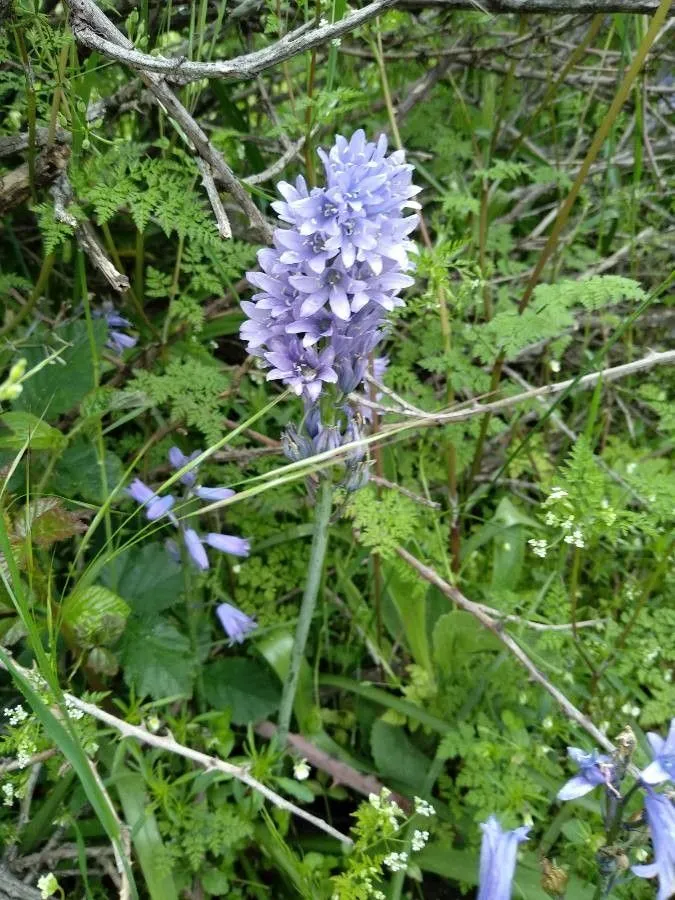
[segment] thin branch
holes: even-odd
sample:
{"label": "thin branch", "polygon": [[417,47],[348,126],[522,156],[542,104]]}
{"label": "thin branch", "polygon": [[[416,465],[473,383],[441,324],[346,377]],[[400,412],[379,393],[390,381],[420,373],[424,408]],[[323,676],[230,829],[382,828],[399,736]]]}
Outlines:
{"label": "thin branch", "polygon": [[540,632],[563,631],[572,631],[576,628],[597,628],[606,625],[608,620],[597,619],[580,621],[573,624],[569,623],[555,624],[542,623],[529,620],[514,614],[507,614],[485,604],[479,603],[475,603],[476,607],[482,610],[489,616],[497,620],[501,623],[508,622],[522,625],[532,630]]}
{"label": "thin branch", "polygon": [[78,244],[90,260],[93,266],[98,269],[112,288],[121,293],[129,289],[130,284],[127,276],[118,271],[101,246],[91,225],[88,221],[78,221],[67,209],[73,197],[71,185],[66,175],[62,173],[52,187],[51,192],[54,199],[54,211],[56,220],[73,228]]}
{"label": "thin branch", "polygon": [[56,748],[50,748],[39,752],[30,757],[27,761],[18,759],[13,759],[0,763],[0,778],[8,773],[13,771],[26,769],[32,766],[42,763],[57,754]]}
{"label": "thin branch", "polygon": [[585,389],[594,386],[600,380],[611,381],[661,365],[675,365],[675,350],[658,353],[653,353],[632,362],[587,374],[577,379],[571,379],[532,389],[519,394],[488,403],[480,403],[476,401],[470,401],[469,405],[459,409],[434,413],[413,413],[403,410],[395,410],[372,403],[360,395],[355,395],[360,403],[367,406],[376,406],[380,412],[393,413],[419,418],[414,424],[422,427],[466,420],[478,415],[497,412],[517,405],[524,402],[561,393],[573,387]]}
{"label": "thin branch", "polygon": [[418,504],[433,509],[437,509],[441,508],[441,504],[437,502],[428,499],[396,483],[374,474],[370,474],[369,480],[376,485],[393,490],[407,497]]}
{"label": "thin branch", "polygon": [[[248,218],[251,227],[265,243],[271,243],[272,229],[220,152],[214,148],[204,131],[159,74],[141,70],[140,76],[158,103],[165,111],[179,132],[210,167],[215,178],[219,180]],[[85,21],[98,34],[102,35],[111,46],[128,52],[134,49],[132,44],[91,0],[66,0],[73,16],[73,32],[80,38],[79,30]]]}
{"label": "thin branch", "polygon": [[[367,797],[371,794],[379,795],[383,787],[382,783],[374,776],[362,774],[352,767],[321,750],[301,735],[289,733],[286,740],[286,745],[294,749],[315,768],[325,772],[333,778],[333,784],[342,784]],[[268,740],[278,735],[278,728],[273,722],[265,721],[255,726],[255,732]],[[410,811],[411,807],[410,801],[405,797],[392,791],[391,797],[403,810]]]}
{"label": "thin branch", "polygon": [[395,4],[397,0],[377,0],[333,23],[310,29],[303,25],[294,31],[290,32],[269,47],[225,61],[205,62],[189,60],[185,57],[171,58],[139,52],[124,38],[124,44],[110,36],[109,30],[100,28],[100,12],[90,0],[65,0],[72,13],[72,29],[80,42],[112,59],[142,71],[165,75],[182,84],[205,78],[215,78],[231,81],[238,81],[252,79],[269,68],[337,38],[359,27]]}
{"label": "thin branch", "polygon": [[232,234],[231,227],[216,186],[210,166],[198,156],[196,161],[202,177],[202,183],[206,191],[213,211],[216,219],[217,228],[221,238],[226,239],[232,239]]}
{"label": "thin branch", "polygon": [[484,607],[468,599],[455,587],[444,580],[432,569],[400,546],[397,550],[398,556],[411,566],[425,580],[436,587],[458,607],[470,614],[501,641],[528,672],[534,681],[541,685],[556,701],[566,716],[581,727],[601,746],[611,753],[615,751],[614,745],[601,730],[585,715],[554,685],[546,677],[535,665],[512,637],[505,633],[501,624],[485,611]]}
{"label": "thin branch", "polygon": [[101,709],[95,705],[70,694],[64,694],[67,701],[78,709],[117,731],[124,738],[129,738],[190,760],[209,770],[216,770],[236,779],[252,788],[279,808],[288,811],[310,823],[344,844],[352,845],[351,839],[321,819],[287,800],[263,784],[251,775],[246,767],[229,763],[178,743],[173,738],[154,734],[141,727],[130,724]]}

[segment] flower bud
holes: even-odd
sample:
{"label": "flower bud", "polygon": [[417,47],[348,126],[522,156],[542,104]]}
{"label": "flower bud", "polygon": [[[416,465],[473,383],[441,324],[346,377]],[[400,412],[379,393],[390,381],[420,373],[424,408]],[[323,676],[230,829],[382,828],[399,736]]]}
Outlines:
{"label": "flower bud", "polygon": [[552,898],[560,898],[564,897],[569,877],[567,872],[546,858],[543,858],[541,864],[542,869],[541,886],[544,891]]}

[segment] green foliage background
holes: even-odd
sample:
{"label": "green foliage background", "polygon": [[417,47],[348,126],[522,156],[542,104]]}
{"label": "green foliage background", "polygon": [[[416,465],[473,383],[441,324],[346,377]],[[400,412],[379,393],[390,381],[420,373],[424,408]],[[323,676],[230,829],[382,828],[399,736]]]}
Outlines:
{"label": "green foliage background", "polygon": [[[289,755],[259,732],[277,713],[308,562],[317,474],[288,475],[278,442],[283,427],[301,414],[296,399],[283,396],[245,355],[238,332],[259,240],[228,193],[220,192],[235,237],[220,238],[190,140],[144,88],[136,72],[76,43],[62,4],[18,0],[0,6],[0,200],[5,218],[0,229],[0,661],[40,672],[36,683],[3,675],[0,839],[12,878],[55,873],[66,898],[118,896],[120,881],[111,847],[129,828],[134,891],[153,900],[230,896],[355,900],[472,896],[482,820],[494,812],[506,827],[533,824],[518,867],[515,896],[540,900],[542,857],[568,871],[567,900],[597,897],[602,830],[599,792],[562,807],[553,798],[570,773],[565,747],[594,744],[488,631],[429,584],[396,553],[402,546],[471,599],[492,607],[540,671],[611,738],[629,724],[637,737],[636,764],[647,761],[646,731],[665,732],[675,711],[673,568],[673,371],[665,366],[518,403],[493,416],[407,429],[369,447],[376,481],[354,495],[337,497],[320,597],[294,709],[293,732],[361,779],[371,775],[404,799],[434,802],[434,822],[414,814],[400,829],[327,766],[313,764],[308,781],[293,778],[302,743]],[[264,171],[297,143],[287,165],[248,192],[270,219],[275,180],[316,171],[316,148],[360,127],[401,141],[415,167],[424,209],[416,283],[391,321],[386,386],[413,408],[437,412],[499,392],[504,397],[667,350],[672,331],[673,246],[672,53],[665,40],[653,48],[610,129],[537,285],[530,281],[556,216],[649,25],[647,16],[510,16],[428,7],[390,9],[355,32],[239,83],[214,79],[171,85],[241,180]],[[113,2],[101,6],[141,51],[206,60],[227,59],[268,45],[304,22],[343,17],[346,4],[189,2],[181,5]],[[253,554],[243,561],[221,555],[203,575],[169,558],[164,526],[144,520],[122,489],[136,476],[157,487],[168,478],[167,451],[176,443],[184,452],[217,447],[199,472],[204,483],[231,485],[244,497],[208,515],[209,527],[250,537]],[[113,715],[212,756],[249,766],[253,777],[356,839],[351,852],[234,780],[106,729],[89,716],[76,717],[59,690],[88,698]],[[131,285],[114,292],[58,212],[52,178],[36,174],[49,154],[59,158],[74,192],[67,213],[94,232],[105,254]],[[213,611],[220,602],[232,603],[259,622],[247,643],[229,647]],[[131,321],[138,345],[121,356],[109,350],[100,313],[112,306]],[[407,877],[382,865],[420,827],[433,832],[425,850],[411,854]],[[614,893],[638,900],[654,896],[654,885],[622,874]],[[650,845],[640,828],[622,838],[633,862]],[[7,184],[24,168],[25,191],[9,202]],[[404,419],[384,411],[379,428]],[[9,376],[21,359],[27,375]]]}

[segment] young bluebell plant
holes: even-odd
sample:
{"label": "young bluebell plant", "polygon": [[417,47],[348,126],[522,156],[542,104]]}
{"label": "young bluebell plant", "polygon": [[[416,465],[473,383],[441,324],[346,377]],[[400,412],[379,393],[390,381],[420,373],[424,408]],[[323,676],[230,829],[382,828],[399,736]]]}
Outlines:
{"label": "young bluebell plant", "polygon": [[[127,494],[144,507],[147,518],[152,521],[167,517],[178,531],[191,562],[202,572],[211,567],[206,549],[207,546],[226,554],[238,557],[247,557],[250,551],[250,540],[233,535],[211,532],[202,536],[194,529],[183,524],[172,511],[177,499],[171,494],[159,496],[137,477],[126,490]],[[197,498],[209,502],[228,499],[236,493],[232,489],[221,486],[211,487],[198,484],[198,467],[193,465],[179,476],[179,480],[185,487],[183,499]],[[217,610],[218,618],[231,641],[241,642],[255,626],[255,622],[234,607],[224,603]],[[186,457],[178,447],[173,446],[169,452],[169,462],[173,469],[178,471],[191,465],[201,452],[196,451]],[[181,562],[180,549],[174,540],[170,539],[166,542],[167,551],[174,560]]]}
{"label": "young bluebell plant", "polygon": [[479,874],[479,888],[477,900],[511,900],[512,892],[512,884],[515,872],[518,845],[527,839],[529,828],[524,826],[505,832],[495,816],[490,816],[486,822],[481,825],[483,836],[481,846]]}
{"label": "young bluebell plant", "polygon": [[[418,223],[417,215],[404,215],[405,208],[420,208],[414,198],[420,189],[412,184],[412,166],[406,163],[402,150],[388,154],[385,137],[372,144],[360,129],[349,140],[339,135],[330,151],[319,151],[325,172],[326,186],[309,189],[301,175],[293,185],[283,182],[277,186],[283,199],[272,204],[286,227],[275,229],[274,246],[258,252],[259,271],[247,273],[248,281],[260,291],[241,305],[248,318],[240,330],[251,354],[258,357],[270,380],[280,380],[305,401],[305,417],[299,429],[292,425],[283,440],[288,455],[295,460],[360,439],[359,420],[365,418],[347,397],[364,382],[369,356],[385,335],[386,314],[404,303],[399,292],[413,284],[411,254],[417,251],[409,236]],[[368,467],[353,458],[347,464],[346,486],[353,489],[366,481]]]}

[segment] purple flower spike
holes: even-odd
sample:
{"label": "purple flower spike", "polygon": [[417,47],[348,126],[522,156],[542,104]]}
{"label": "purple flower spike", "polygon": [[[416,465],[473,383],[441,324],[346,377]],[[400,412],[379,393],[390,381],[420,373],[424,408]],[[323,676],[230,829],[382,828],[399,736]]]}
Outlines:
{"label": "purple flower spike", "polygon": [[209,560],[199,535],[192,529],[185,529],[183,537],[187,549],[190,556],[197,567],[202,570],[209,569]]}
{"label": "purple flower spike", "polygon": [[235,491],[231,489],[223,487],[211,487],[199,486],[193,489],[193,493],[201,499],[207,501],[214,501],[225,500],[235,495]]}
{"label": "purple flower spike", "polygon": [[675,893],[675,808],[671,800],[649,788],[645,798],[645,809],[653,846],[655,861],[647,865],[636,865],[632,867],[633,874],[643,878],[653,878],[658,876],[659,884],[657,900],[670,900]]}
{"label": "purple flower spike", "polygon": [[578,748],[568,747],[568,756],[580,767],[580,772],[569,780],[557,794],[557,800],[566,801],[576,799],[585,795],[601,784],[610,785],[614,774],[614,767],[609,757],[599,754],[595,751],[588,753]]}
{"label": "purple flower spike", "polygon": [[481,825],[483,832],[481,847],[479,877],[480,882],[477,900],[511,900],[512,892],[512,883],[515,871],[518,845],[527,839],[529,828],[524,826],[511,831],[503,831],[495,816],[490,816],[486,822]]}
{"label": "purple flower spike", "polygon": [[652,785],[675,780],[675,718],[672,718],[668,734],[665,740],[659,735],[651,732],[647,734],[654,757],[653,761],[641,773],[641,779],[645,784]]}
{"label": "purple flower spike", "polygon": [[250,541],[236,536],[214,533],[209,533],[206,537],[206,543],[210,546],[224,553],[240,557],[247,557],[250,552]]}
{"label": "purple flower spike", "polygon": [[409,237],[417,224],[417,215],[403,215],[406,208],[420,208],[414,198],[420,189],[412,184],[412,169],[400,150],[388,155],[385,137],[373,144],[360,129],[349,140],[338,135],[331,150],[319,152],[325,171],[325,187],[309,188],[301,177],[293,185],[282,182],[277,187],[283,199],[271,204],[287,227],[275,230],[274,246],[258,253],[260,271],[247,273],[248,281],[259,291],[241,305],[247,317],[240,333],[250,352],[272,368],[267,378],[280,380],[310,403],[316,403],[327,384],[337,383],[340,391],[346,394],[357,388],[364,376],[368,355],[382,337],[386,313],[404,304],[399,292],[413,284],[410,274],[415,246]]}
{"label": "purple flower spike", "polygon": [[228,636],[231,643],[242,643],[251,631],[257,627],[257,623],[251,618],[235,607],[227,603],[222,603],[216,609],[216,613],[224,630]]}

